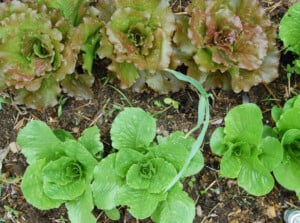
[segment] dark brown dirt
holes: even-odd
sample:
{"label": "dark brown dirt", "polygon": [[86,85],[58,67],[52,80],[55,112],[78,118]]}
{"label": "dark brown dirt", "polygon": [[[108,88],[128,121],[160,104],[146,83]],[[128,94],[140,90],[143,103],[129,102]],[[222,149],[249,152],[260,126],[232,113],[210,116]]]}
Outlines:
{"label": "dark brown dirt", "polygon": [[[300,77],[293,76],[291,80],[291,89],[288,89],[288,81],[283,67],[290,61],[289,55],[282,55],[281,63],[279,68],[280,76],[277,80],[268,85],[261,85],[254,87],[247,93],[234,94],[230,91],[216,90],[212,91],[215,99],[211,104],[211,122],[202,151],[205,157],[205,167],[200,173],[184,182],[185,189],[194,200],[197,212],[194,223],[228,223],[250,222],[257,223],[274,222],[278,223],[283,222],[283,210],[293,207],[300,208],[300,203],[294,193],[286,190],[277,184],[271,193],[265,196],[255,197],[248,194],[242,189],[238,187],[235,180],[218,177],[219,163],[219,158],[211,153],[208,144],[209,138],[214,129],[223,124],[223,119],[229,109],[243,102],[243,97],[249,97],[250,102],[257,103],[263,111],[264,117],[264,122],[272,125],[272,120],[270,116],[270,109],[274,104],[282,105],[287,98],[300,92]],[[134,93],[129,90],[122,90],[126,99],[109,84],[104,84],[105,71],[105,62],[97,62],[95,66],[97,71],[96,81],[93,87],[94,93],[94,99],[87,101],[76,101],[70,98],[63,106],[63,112],[61,116],[57,117],[57,106],[43,111],[31,110],[21,106],[15,106],[3,104],[0,113],[0,152],[4,151],[8,146],[13,147],[19,129],[23,127],[30,119],[39,119],[45,121],[51,128],[62,128],[72,132],[75,136],[79,136],[85,128],[95,124],[101,129],[101,138],[107,152],[110,150],[110,144],[109,133],[112,121],[121,108],[129,106],[128,101],[134,106],[140,107],[156,115],[157,120],[158,134],[166,135],[173,131],[178,130],[188,131],[196,123],[198,95],[189,88],[180,92],[167,95],[160,96],[150,90],[140,93]],[[26,161],[19,151],[9,151],[3,163],[0,179],[1,196],[0,201],[0,222],[15,223],[59,223],[68,222],[65,207],[48,211],[40,211],[28,204],[25,200],[20,189],[21,178],[27,165]],[[278,22],[292,1],[266,1],[261,1],[274,22]],[[179,102],[180,106],[178,110],[170,108],[165,111],[160,107],[155,106],[155,101],[163,102],[164,97],[169,97]],[[125,209],[121,209],[122,216],[120,220],[114,222],[125,223],[152,222],[148,219],[141,221],[134,219]],[[101,211],[95,210],[95,215],[99,217],[98,223],[113,223]],[[173,1],[175,10],[180,11],[179,1]]]}

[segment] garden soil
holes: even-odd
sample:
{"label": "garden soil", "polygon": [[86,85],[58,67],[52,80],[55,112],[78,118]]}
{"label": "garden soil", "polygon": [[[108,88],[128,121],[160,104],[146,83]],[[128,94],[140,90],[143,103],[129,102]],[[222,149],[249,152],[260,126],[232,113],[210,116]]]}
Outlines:
{"label": "garden soil", "polygon": [[[129,90],[116,89],[116,85],[106,82],[106,66],[109,61],[96,61],[94,66],[96,78],[93,88],[94,99],[86,101],[76,101],[70,98],[62,106],[62,114],[58,118],[58,106],[42,111],[33,110],[20,106],[3,104],[0,113],[0,168],[2,166],[0,178],[0,222],[11,223],[68,223],[67,211],[64,206],[48,211],[41,211],[28,204],[24,198],[20,189],[21,180],[27,165],[26,161],[15,142],[18,131],[31,120],[36,119],[43,120],[52,128],[62,128],[69,131],[77,137],[81,135],[84,129],[95,124],[101,129],[101,139],[104,144],[106,155],[111,151],[111,143],[109,135],[112,121],[122,108],[132,106],[140,107],[154,115],[157,120],[157,134],[166,135],[177,130],[189,131],[195,124],[197,120],[198,95],[189,87],[179,92],[166,95],[159,95],[149,89],[137,94]],[[288,81],[284,66],[292,61],[292,55],[282,54],[279,68],[280,78],[269,84],[261,84],[252,88],[249,92],[236,94],[231,91],[215,90],[211,91],[214,97],[210,104],[211,121],[204,144],[201,148],[205,158],[205,165],[200,173],[185,180],[184,185],[185,191],[194,199],[196,210],[195,223],[266,223],[270,222],[279,223],[283,222],[283,211],[290,208],[300,208],[300,204],[294,192],[289,191],[276,184],[272,192],[265,196],[257,197],[247,194],[243,189],[238,187],[236,180],[228,179],[219,177],[219,168],[220,158],[212,154],[208,144],[211,134],[215,128],[223,125],[226,113],[233,107],[247,101],[258,104],[263,112],[264,117],[263,122],[274,126],[270,112],[273,105],[282,106],[288,98],[300,92],[300,76],[294,76]],[[271,1],[265,0],[260,2],[277,27],[281,17],[293,1]],[[152,223],[150,219],[140,220],[134,219],[125,208],[120,208],[121,219],[117,221],[110,221],[103,212],[95,209],[94,213],[98,219],[98,223]],[[183,10],[187,1],[172,1],[174,11],[179,12]],[[179,110],[164,104],[164,98],[171,98],[179,102]],[[282,49],[281,44],[278,40],[278,48]]]}

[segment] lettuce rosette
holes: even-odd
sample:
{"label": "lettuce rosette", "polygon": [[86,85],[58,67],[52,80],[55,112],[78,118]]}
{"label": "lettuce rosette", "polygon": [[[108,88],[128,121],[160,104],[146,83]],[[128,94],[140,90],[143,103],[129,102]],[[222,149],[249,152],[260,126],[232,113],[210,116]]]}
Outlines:
{"label": "lettuce rosette", "polygon": [[79,61],[77,65],[82,65],[83,70],[86,70],[91,76],[93,61],[96,56],[96,50],[98,49],[101,35],[100,33],[100,29],[102,26],[102,22],[99,16],[99,11],[95,8],[90,5],[90,1],[86,0],[32,0],[28,0],[25,2],[38,3],[41,7],[41,5],[45,5],[51,10],[59,10],[64,18],[69,22],[72,26],[77,27],[78,31],[77,33],[81,40],[81,52],[83,52],[79,54]]}
{"label": "lettuce rosette", "polygon": [[224,118],[225,123],[225,127],[218,127],[213,133],[210,139],[210,145],[212,152],[222,157],[220,164],[220,176],[237,179],[237,184],[250,194],[257,196],[261,196],[267,194],[273,189],[275,182],[271,172],[276,170],[280,165],[283,158],[283,150],[279,140],[277,138],[268,127],[263,125],[262,119],[263,117],[260,108],[255,104],[248,103],[246,104],[238,105],[230,110]]}
{"label": "lettuce rosette", "polygon": [[278,167],[274,170],[274,174],[277,181],[284,187],[295,192],[300,199],[300,175],[299,171],[300,165],[300,125],[299,121],[300,109],[300,96],[298,95],[288,100],[282,109],[276,106],[272,107],[272,116],[276,124],[275,131],[278,135],[281,140],[281,142],[284,152],[284,156],[282,161]]}
{"label": "lettuce rosette", "polygon": [[[171,44],[171,40],[175,27],[175,19],[167,0],[156,0],[147,2],[139,0],[134,2],[127,0],[124,1],[114,0],[114,10],[107,4],[102,4],[103,1],[100,1],[97,6],[103,13],[103,17],[107,22],[103,31],[103,37],[98,52],[99,58],[108,58],[112,61],[108,69],[114,73],[120,81],[121,87],[125,88],[130,87],[137,82],[136,90],[138,90],[143,86],[145,82],[151,87],[155,88],[155,81],[163,86],[154,89],[158,91],[176,90],[174,86],[164,84],[164,80],[173,79],[166,73],[161,71],[169,67],[171,56],[173,52]],[[174,77],[174,82],[177,80]],[[148,82],[149,78],[152,81]]]}
{"label": "lettuce rosette", "polygon": [[275,39],[276,35],[275,30],[258,1],[246,0],[239,1],[229,0],[204,1],[198,0],[193,0],[191,4],[186,8],[187,15],[177,15],[177,31],[174,37],[177,49],[177,63],[184,63],[188,68],[188,74],[201,82],[207,89],[220,87],[226,89],[232,89],[234,92],[247,91],[253,86],[263,82],[268,83],[275,79],[278,75],[279,53],[275,45]]}
{"label": "lettuce rosette", "polygon": [[97,160],[101,158],[103,150],[103,146],[100,140],[100,136],[99,129],[95,126],[85,130],[80,138],[77,141],[70,133],[60,129],[52,130],[43,122],[34,120],[27,124],[19,133],[17,138],[17,142],[22,148],[21,152],[26,158],[29,165],[26,170],[22,180],[21,189],[26,200],[35,207],[41,210],[47,210],[56,208],[65,203],[68,213],[69,218],[72,223],[80,223],[84,222],[91,223],[96,223],[96,219],[91,212],[94,207],[91,188],[91,182],[93,178],[93,171],[98,161]]}
{"label": "lettuce rosette", "polygon": [[[77,59],[77,55],[81,46],[81,41],[78,33],[78,29],[74,29],[71,25],[61,14],[58,10],[50,10],[44,5],[40,6],[34,3],[22,3],[18,1],[13,1],[6,3],[0,3],[0,89],[4,90],[8,89],[14,96],[15,103],[20,104],[25,104],[29,107],[40,109],[53,106],[57,104],[57,97],[63,90],[68,94],[78,97],[83,97],[80,92],[68,92],[74,81],[69,75],[74,75]],[[77,77],[79,83],[85,83],[89,81],[80,79],[83,77]],[[64,83],[60,82],[64,79]]]}
{"label": "lettuce rosette", "polygon": [[[183,167],[188,157],[193,144],[195,140],[190,137],[185,137],[182,132],[175,132],[166,137],[157,137],[157,143],[153,141],[156,133],[156,126],[155,119],[148,113],[138,108],[125,108],[115,119],[112,125],[111,132],[112,146],[119,151],[109,155],[100,161],[94,171],[94,180],[92,184],[92,189],[96,206],[100,209],[104,210],[108,213],[113,213],[120,204],[128,207],[131,214],[136,218],[143,219],[151,216],[154,222],[165,223],[171,222],[176,223],[192,223],[195,213],[194,201],[183,191],[181,182],[177,182],[174,186],[169,189],[168,188],[172,181]],[[192,160],[183,174],[182,178],[193,175],[200,171],[203,166],[203,158],[201,152],[197,151],[196,155]]]}

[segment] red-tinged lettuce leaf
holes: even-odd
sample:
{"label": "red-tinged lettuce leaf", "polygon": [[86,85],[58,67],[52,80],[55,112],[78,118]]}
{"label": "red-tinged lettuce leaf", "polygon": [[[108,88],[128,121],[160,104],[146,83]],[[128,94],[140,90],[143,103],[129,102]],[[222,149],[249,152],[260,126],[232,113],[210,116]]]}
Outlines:
{"label": "red-tinged lettuce leaf", "polygon": [[58,103],[57,98],[58,95],[61,91],[58,82],[54,80],[54,78],[50,76],[49,78],[45,79],[43,79],[42,83],[39,89],[35,91],[29,91],[25,89],[16,89],[15,92],[16,95],[14,99],[17,104],[25,104],[29,107],[37,109],[42,109],[46,107],[52,107],[56,105]]}
{"label": "red-tinged lettuce leaf", "polygon": [[77,99],[90,99],[93,97],[93,93],[91,89],[92,86],[94,82],[94,77],[90,75],[84,74],[80,74],[72,73],[74,74],[66,75],[66,77],[61,81],[61,85],[62,87],[64,92],[68,94],[69,96],[74,97]]}

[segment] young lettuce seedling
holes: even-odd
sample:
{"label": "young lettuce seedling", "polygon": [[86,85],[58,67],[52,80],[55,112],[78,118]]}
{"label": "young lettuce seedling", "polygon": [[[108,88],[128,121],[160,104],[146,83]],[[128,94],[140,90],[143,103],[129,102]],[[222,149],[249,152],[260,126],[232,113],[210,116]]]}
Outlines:
{"label": "young lettuce seedling", "polygon": [[283,108],[273,107],[272,110],[272,116],[276,123],[276,127],[274,129],[277,133],[281,142],[283,149],[283,159],[279,166],[274,169],[274,174],[277,181],[284,187],[295,192],[300,199],[300,171],[299,173],[300,165],[300,125],[299,121],[300,109],[300,97],[299,95],[292,98],[286,102]]}
{"label": "young lettuce seedling", "polygon": [[[154,141],[156,133],[156,120],[148,113],[138,108],[125,108],[115,119],[112,125],[111,133],[112,145],[118,152],[109,155],[100,162],[96,167],[94,173],[94,180],[92,187],[95,203],[98,208],[109,211],[113,210],[120,205],[126,205],[129,209],[129,211],[134,217],[142,219],[150,217],[156,222],[164,223],[171,222],[192,222],[195,214],[194,202],[182,189],[182,184],[178,182],[166,191],[166,189],[182,168],[186,162],[195,140],[193,138],[184,136],[183,132],[175,132],[166,137],[157,137],[157,142]],[[203,157],[199,149],[180,178],[182,178],[193,175],[200,171],[203,166]]]}
{"label": "young lettuce seedling", "polygon": [[93,178],[93,172],[94,168],[97,164],[97,158],[101,157],[103,148],[100,138],[99,130],[96,126],[86,129],[78,140],[75,140],[70,133],[60,129],[52,131],[43,121],[30,121],[19,133],[17,139],[17,143],[22,147],[22,151],[29,165],[24,174],[21,186],[22,191],[26,200],[31,204],[41,210],[46,210],[59,207],[61,204],[65,203],[68,213],[69,218],[72,223],[96,223],[96,219],[91,212],[94,207],[91,188],[91,182]]}
{"label": "young lettuce seedling", "polygon": [[[270,192],[274,185],[274,180],[271,172],[282,162],[283,152],[280,142],[277,138],[270,136],[268,132],[264,130],[261,111],[257,105],[248,103],[237,106],[229,111],[225,118],[225,127],[218,127],[213,133],[210,140],[211,151],[222,157],[220,165],[220,175],[224,177],[233,178],[237,178],[237,183],[249,193],[257,196],[264,195]],[[264,128],[267,130],[270,128]]]}

